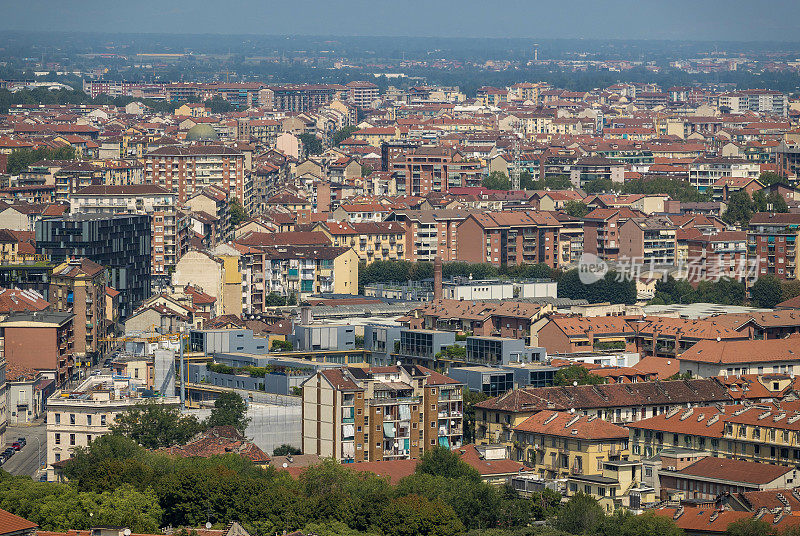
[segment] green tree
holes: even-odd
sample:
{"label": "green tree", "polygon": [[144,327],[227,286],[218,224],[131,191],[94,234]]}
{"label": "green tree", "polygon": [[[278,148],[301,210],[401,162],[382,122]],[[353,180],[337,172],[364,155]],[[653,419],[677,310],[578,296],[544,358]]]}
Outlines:
{"label": "green tree", "polygon": [[606,517],[595,530],[597,536],[683,536],[684,532],[676,525],[672,519],[664,516],[659,516],[650,511],[638,516],[623,510],[616,510],[613,515]]}
{"label": "green tree", "polygon": [[755,209],[755,204],[746,191],[741,190],[732,193],[728,199],[728,204],[727,208],[721,218],[728,224],[738,224],[743,227],[747,226]]}
{"label": "green tree", "polygon": [[606,192],[610,193],[618,190],[618,186],[609,179],[597,178],[585,183],[583,189],[588,194],[593,194]]}
{"label": "green tree", "polygon": [[13,152],[7,158],[6,172],[12,175],[18,174],[26,170],[33,163],[43,160],[75,160],[77,156],[76,148],[69,146],[65,146],[57,149],[49,149],[45,148],[33,149],[20,149]]}
{"label": "green tree", "polygon": [[286,341],[277,339],[273,339],[270,349],[272,351],[293,351],[293,345],[290,341]]}
{"label": "green tree", "polygon": [[521,171],[520,176],[520,188],[523,190],[533,190],[538,189],[538,183],[534,180],[533,176],[530,172],[526,171]]}
{"label": "green tree", "polygon": [[283,444],[273,450],[273,455],[276,456],[299,455],[303,452],[300,449],[288,444]]}
{"label": "green tree", "polygon": [[211,113],[216,114],[222,114],[234,111],[236,107],[226,100],[216,95],[214,98],[204,101],[205,106]]}
{"label": "green tree", "polygon": [[482,186],[489,189],[496,190],[510,190],[512,186],[511,182],[507,175],[499,171],[493,171],[482,180]]}
{"label": "green tree", "polygon": [[217,398],[214,403],[214,407],[204,424],[208,427],[221,426],[232,426],[237,429],[243,435],[251,419],[247,417],[247,403],[240,395],[234,392],[223,392]]}
{"label": "green tree", "polygon": [[436,354],[435,358],[438,359],[457,360],[466,358],[466,347],[459,345],[451,345],[446,347],[441,351]]}
{"label": "green tree", "polygon": [[616,272],[610,271],[603,278],[596,282],[588,284],[581,282],[577,268],[563,273],[558,281],[558,293],[559,297],[574,299],[585,299],[592,303],[599,303],[604,302],[634,304],[637,296],[635,281],[620,277]]}
{"label": "green tree", "polygon": [[334,132],[331,139],[332,146],[337,146],[347,139],[351,137],[353,133],[357,131],[358,127],[354,125],[344,127]]}
{"label": "green tree", "polygon": [[784,198],[777,192],[767,195],[762,189],[754,193],[752,197],[753,203],[753,208],[754,212],[765,212],[784,213],[788,212],[788,206]]}
{"label": "green tree", "polygon": [[606,384],[606,378],[592,374],[586,367],[579,365],[572,365],[559,369],[554,376],[554,384],[558,386],[563,386],[574,385],[575,381],[579,385],[591,385]]}
{"label": "green tree", "polygon": [[774,275],[765,275],[760,277],[753,285],[750,290],[751,298],[755,306],[762,308],[773,308],[782,301],[782,291],[781,282]]}
{"label": "green tree", "polygon": [[142,533],[154,533],[158,531],[163,511],[159,504],[157,495],[151,488],[140,492],[129,485],[125,485],[119,488],[103,493],[100,497],[100,502],[97,514],[93,517],[92,522],[97,526],[123,526]]}
{"label": "green tree", "polygon": [[177,407],[172,407],[155,400],[148,400],[135,404],[129,411],[116,415],[114,424],[110,428],[112,433],[130,438],[146,448],[151,449],[183,444],[204,428],[194,416],[182,416]]}
{"label": "green tree", "polygon": [[249,218],[248,214],[237,198],[232,198],[229,203],[230,225],[235,227],[244,222]]}
{"label": "green tree", "polygon": [[660,194],[667,195],[671,198],[683,202],[698,202],[711,200],[710,192],[701,192],[687,181],[682,179],[656,176],[630,180],[624,183],[621,188],[622,193],[633,194],[644,194],[655,195]]}
{"label": "green tree", "polygon": [[464,526],[455,514],[452,508],[437,501],[431,501],[416,495],[410,495],[393,499],[385,509],[379,521],[379,527],[385,536],[450,536],[463,532]]}
{"label": "green tree", "polygon": [[785,182],[785,178],[775,172],[769,171],[762,171],[759,176],[759,181],[766,186],[769,186],[775,183],[781,183]]}
{"label": "green tree", "polygon": [[468,444],[476,442],[476,404],[480,403],[488,398],[484,393],[471,390],[465,387],[463,390],[463,416],[464,442]]}
{"label": "green tree", "polygon": [[425,451],[415,469],[415,473],[422,474],[426,474],[454,479],[463,477],[473,481],[480,481],[480,475],[478,471],[460,459],[460,455],[456,452],[443,447],[438,446],[430,450]]}
{"label": "green tree", "polygon": [[321,154],[324,150],[321,140],[313,134],[309,133],[304,133],[299,135],[299,138],[302,143],[305,150],[308,155],[316,155]]}
{"label": "green tree", "polygon": [[573,534],[586,534],[591,533],[597,529],[606,517],[602,508],[594,498],[579,491],[569,499],[563,506],[554,525],[560,529]]}
{"label": "green tree", "polygon": [[539,185],[537,189],[564,190],[567,189],[573,189],[573,185],[568,175],[552,175],[550,176],[546,176],[539,181]]}
{"label": "green tree", "polygon": [[286,305],[286,298],[274,292],[270,292],[266,297],[264,301],[264,305],[269,307],[284,306]]}
{"label": "green tree", "polygon": [[725,535],[729,536],[777,536],[778,532],[773,526],[766,522],[748,517],[734,522],[728,525]]}
{"label": "green tree", "polygon": [[573,217],[578,218],[582,218],[586,216],[591,210],[585,203],[578,201],[570,200],[565,204],[564,209],[566,213]]}

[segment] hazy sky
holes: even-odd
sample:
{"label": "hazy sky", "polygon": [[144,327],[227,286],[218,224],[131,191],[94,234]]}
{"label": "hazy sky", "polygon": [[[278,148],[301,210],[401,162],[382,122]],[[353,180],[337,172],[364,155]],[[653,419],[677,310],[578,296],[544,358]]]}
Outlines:
{"label": "hazy sky", "polygon": [[717,40],[761,40],[800,41],[800,0],[540,0],[338,0],[0,0],[0,29],[172,33],[219,33],[404,36],[485,37],[666,39]]}

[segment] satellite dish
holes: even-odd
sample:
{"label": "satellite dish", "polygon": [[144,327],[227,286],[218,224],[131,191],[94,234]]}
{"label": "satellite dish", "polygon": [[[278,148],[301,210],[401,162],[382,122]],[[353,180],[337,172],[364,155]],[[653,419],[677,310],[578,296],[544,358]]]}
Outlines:
{"label": "satellite dish", "polygon": [[207,521],[205,525],[206,530],[207,529],[211,529],[212,525],[210,522],[211,521]]}
{"label": "satellite dish", "polygon": [[571,408],[570,411],[571,414],[574,414],[575,412],[575,408]]}
{"label": "satellite dish", "polygon": [[285,462],[282,464],[283,468],[287,468],[288,467],[288,463]]}
{"label": "satellite dish", "polygon": [[396,363],[397,366],[401,366],[401,362],[399,359]]}
{"label": "satellite dish", "polygon": [[671,360],[668,360],[667,363],[669,366],[671,364]]}
{"label": "satellite dish", "polygon": [[573,386],[577,386],[578,384],[577,380],[573,381]]}
{"label": "satellite dish", "polygon": [[130,536],[131,534],[131,530],[128,528],[126,528],[123,532],[124,536]]}
{"label": "satellite dish", "polygon": [[718,336],[717,335],[716,341],[719,342],[721,341],[721,338]]}

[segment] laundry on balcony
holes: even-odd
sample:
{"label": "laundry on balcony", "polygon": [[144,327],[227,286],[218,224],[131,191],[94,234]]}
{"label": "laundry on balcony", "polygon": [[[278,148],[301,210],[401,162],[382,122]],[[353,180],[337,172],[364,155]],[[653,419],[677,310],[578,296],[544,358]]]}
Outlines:
{"label": "laundry on balcony", "polygon": [[409,420],[411,415],[410,411],[410,407],[407,405],[399,405],[399,412],[400,420]]}
{"label": "laundry on balcony", "polygon": [[384,437],[389,438],[394,438],[395,436],[395,424],[392,422],[386,422],[383,426],[383,433]]}
{"label": "laundry on balcony", "polygon": [[439,445],[444,447],[446,448],[450,448],[449,440],[448,437],[439,437]]}
{"label": "laundry on balcony", "polygon": [[352,440],[354,437],[354,425],[350,424],[345,424],[342,429],[343,440]]}

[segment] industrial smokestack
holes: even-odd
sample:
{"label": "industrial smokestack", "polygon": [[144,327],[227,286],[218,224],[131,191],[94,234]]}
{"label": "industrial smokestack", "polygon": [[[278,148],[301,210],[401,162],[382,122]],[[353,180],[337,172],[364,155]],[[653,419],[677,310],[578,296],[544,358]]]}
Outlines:
{"label": "industrial smokestack", "polygon": [[438,300],[442,299],[442,261],[441,257],[437,255],[434,260],[434,300]]}

